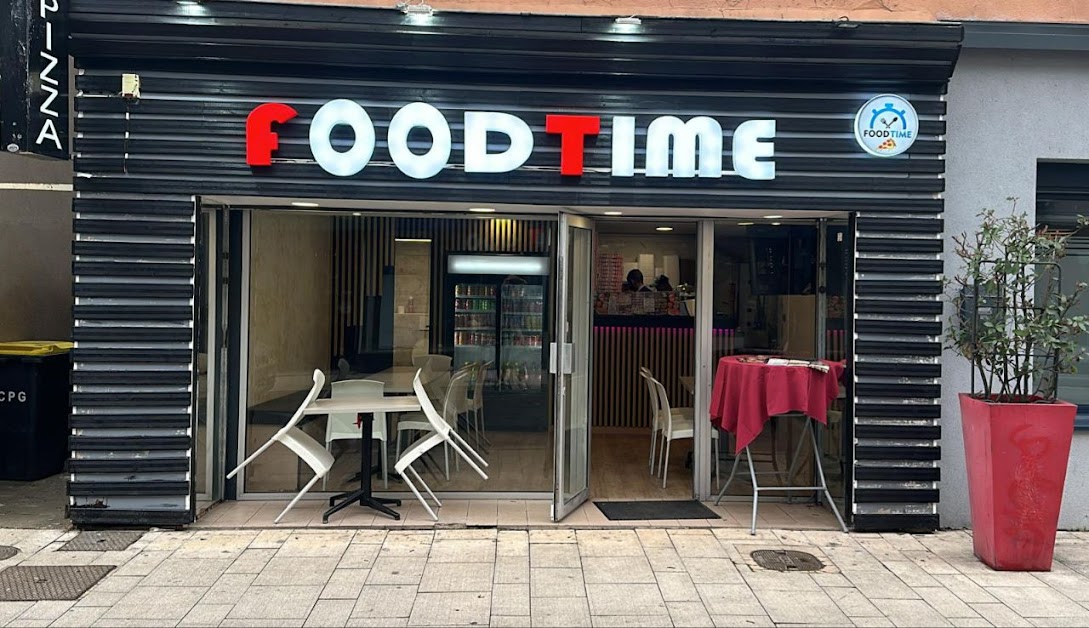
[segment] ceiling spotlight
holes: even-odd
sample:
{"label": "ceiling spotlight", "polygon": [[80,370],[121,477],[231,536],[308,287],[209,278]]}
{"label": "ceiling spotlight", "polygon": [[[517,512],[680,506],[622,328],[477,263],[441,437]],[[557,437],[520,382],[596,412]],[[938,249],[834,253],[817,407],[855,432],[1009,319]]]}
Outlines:
{"label": "ceiling spotlight", "polygon": [[309,202],[296,201],[291,203],[292,206],[306,208],[314,208],[319,207],[319,203]]}
{"label": "ceiling spotlight", "polygon": [[614,20],[615,24],[619,25],[632,26],[638,26],[642,24],[641,19],[635,16],[629,16],[625,17],[618,17]]}
{"label": "ceiling spotlight", "polygon": [[740,226],[750,226],[754,225],[754,222],[748,221],[744,221],[746,222],[741,222],[737,223],[739,227]]}
{"label": "ceiling spotlight", "polygon": [[673,227],[667,226],[661,226],[656,228],[657,231],[662,232],[668,232],[673,231]]}
{"label": "ceiling spotlight", "polygon": [[783,218],[783,216],[781,215],[767,215],[762,217],[765,219],[770,220],[775,220]]}
{"label": "ceiling spotlight", "polygon": [[605,210],[604,215],[609,216],[618,216],[622,215],[622,211],[606,211]]}
{"label": "ceiling spotlight", "polygon": [[183,6],[195,6],[200,4],[200,0],[176,0],[176,4]]}
{"label": "ceiling spotlight", "polygon": [[492,208],[478,207],[472,207],[474,208],[469,208],[468,212],[479,213],[494,213],[496,210]]}
{"label": "ceiling spotlight", "polygon": [[779,226],[783,223],[779,222],[772,222],[771,225],[774,226]]}
{"label": "ceiling spotlight", "polygon": [[414,4],[407,2],[401,2],[396,6],[406,15],[420,17],[429,17],[433,15],[434,11],[431,6],[422,2]]}
{"label": "ceiling spotlight", "polygon": [[353,212],[352,215],[358,217],[358,216],[362,216],[364,214],[361,212]]}

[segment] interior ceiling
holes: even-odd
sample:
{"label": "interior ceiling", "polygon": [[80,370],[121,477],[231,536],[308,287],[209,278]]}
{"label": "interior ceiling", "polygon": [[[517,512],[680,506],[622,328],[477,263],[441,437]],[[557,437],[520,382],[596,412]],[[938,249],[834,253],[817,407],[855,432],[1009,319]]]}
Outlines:
{"label": "interior ceiling", "polygon": [[[253,196],[208,196],[201,198],[205,204],[224,205],[235,208],[254,209],[278,209],[341,212],[345,211],[374,212],[464,214],[469,213],[471,208],[486,208],[495,210],[494,215],[555,215],[562,211],[588,216],[606,218],[606,212],[622,211],[622,218],[647,218],[668,219],[668,224],[677,228],[679,218],[726,218],[749,219],[766,222],[780,218],[768,219],[769,215],[780,216],[782,220],[828,218],[846,218],[847,212],[774,210],[774,214],[768,210],[738,210],[678,207],[674,208],[646,207],[600,207],[580,206],[566,207],[518,204],[381,201],[354,199],[289,198]],[[310,203],[318,206],[299,208],[292,203]]]}

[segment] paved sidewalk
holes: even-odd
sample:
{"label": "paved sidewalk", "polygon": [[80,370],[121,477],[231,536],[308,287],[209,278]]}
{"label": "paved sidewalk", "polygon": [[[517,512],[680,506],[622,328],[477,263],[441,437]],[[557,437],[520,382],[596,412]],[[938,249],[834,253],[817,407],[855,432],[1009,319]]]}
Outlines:
{"label": "paved sidewalk", "polygon": [[[992,572],[973,558],[968,533],[946,532],[930,535],[871,535],[816,531],[761,531],[753,538],[745,530],[725,528],[662,529],[643,528],[599,530],[313,530],[269,529],[150,532],[127,550],[115,552],[62,552],[57,549],[73,532],[0,529],[0,544],[16,545],[22,552],[0,565],[109,564],[118,567],[76,602],[0,602],[0,626],[710,626],[759,626],[809,624],[845,626],[1089,626],[1089,533],[1061,533],[1054,572],[1033,574]],[[816,554],[827,566],[816,573],[777,573],[756,567],[749,552],[762,548],[794,548]]]}

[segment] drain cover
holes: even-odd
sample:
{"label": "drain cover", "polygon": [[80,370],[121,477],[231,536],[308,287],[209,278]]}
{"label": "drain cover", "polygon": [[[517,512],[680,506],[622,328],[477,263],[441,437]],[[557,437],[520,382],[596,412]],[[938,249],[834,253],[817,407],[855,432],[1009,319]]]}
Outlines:
{"label": "drain cover", "polygon": [[143,531],[83,531],[59,548],[59,551],[119,551],[127,548],[143,536]]}
{"label": "drain cover", "polygon": [[12,546],[0,545],[0,561],[8,559],[13,557],[18,554],[19,550]]}
{"label": "drain cover", "polygon": [[824,567],[823,563],[813,555],[808,553],[794,550],[756,550],[751,553],[752,557],[761,568],[782,572],[803,571],[818,571]]}
{"label": "drain cover", "polygon": [[116,567],[103,565],[73,566],[25,566],[19,565],[0,571],[0,601],[75,600]]}

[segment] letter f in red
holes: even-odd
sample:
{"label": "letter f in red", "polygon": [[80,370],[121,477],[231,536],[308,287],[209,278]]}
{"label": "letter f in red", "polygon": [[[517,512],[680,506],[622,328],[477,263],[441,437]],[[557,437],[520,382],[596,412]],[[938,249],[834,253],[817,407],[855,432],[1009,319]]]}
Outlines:
{"label": "letter f in red", "polygon": [[270,166],[272,154],[279,146],[278,135],[272,131],[272,123],[282,124],[297,116],[297,111],[290,106],[280,103],[268,103],[257,106],[249,115],[246,124],[246,161],[249,166]]}

